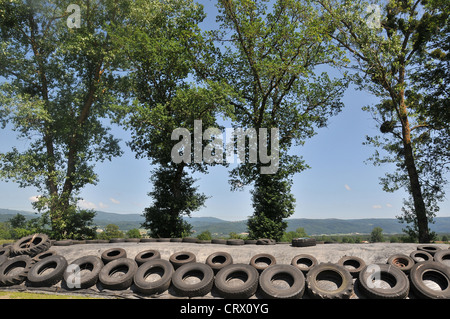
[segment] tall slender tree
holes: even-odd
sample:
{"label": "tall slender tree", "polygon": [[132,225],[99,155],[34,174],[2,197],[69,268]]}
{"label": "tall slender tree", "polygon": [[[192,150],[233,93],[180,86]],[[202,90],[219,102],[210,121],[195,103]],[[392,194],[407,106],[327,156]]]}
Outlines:
{"label": "tall slender tree", "polygon": [[[449,19],[442,12],[444,1],[432,1],[441,8],[431,8],[425,0],[392,0],[375,3],[363,1],[316,0],[325,19],[332,21],[329,35],[342,47],[345,48],[355,63],[353,65],[358,72],[357,82],[361,88],[369,91],[380,99],[380,103],[374,106],[366,106],[366,110],[372,113],[383,136],[367,137],[367,143],[378,148],[371,159],[375,164],[392,163],[396,166],[395,171],[380,179],[385,191],[392,192],[402,188],[406,190],[410,196],[405,202],[402,215],[398,216],[400,220],[408,223],[406,231],[424,244],[434,238],[428,227],[439,208],[437,203],[444,198],[445,173],[448,169],[448,159],[436,155],[449,147],[442,138],[448,130],[448,121],[440,125],[432,125],[434,108],[424,108],[423,103],[428,93],[417,89],[419,85],[412,80],[425,81],[416,76],[420,66],[421,58],[442,28],[438,25]],[[380,154],[381,149],[386,153]]]}

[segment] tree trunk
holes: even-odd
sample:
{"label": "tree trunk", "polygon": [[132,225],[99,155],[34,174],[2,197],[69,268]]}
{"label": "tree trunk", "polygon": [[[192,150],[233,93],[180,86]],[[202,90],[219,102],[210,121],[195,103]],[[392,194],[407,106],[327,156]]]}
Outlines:
{"label": "tree trunk", "polygon": [[411,194],[413,199],[414,208],[417,220],[418,232],[418,239],[420,243],[429,243],[431,240],[428,227],[428,220],[420,182],[416,166],[411,143],[411,132],[410,125],[408,120],[407,107],[404,100],[404,93],[402,89],[400,93],[399,113],[402,126],[402,138],[404,150],[404,157],[410,183]]}

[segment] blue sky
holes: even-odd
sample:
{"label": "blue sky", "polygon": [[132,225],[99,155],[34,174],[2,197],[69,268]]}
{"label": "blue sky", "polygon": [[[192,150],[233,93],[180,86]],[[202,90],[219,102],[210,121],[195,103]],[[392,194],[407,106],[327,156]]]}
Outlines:
{"label": "blue sky", "polygon": [[[393,168],[387,165],[378,167],[363,162],[375,151],[373,147],[362,145],[366,135],[374,136],[379,132],[370,114],[361,110],[363,106],[378,102],[372,95],[350,88],[346,91],[343,101],[345,106],[342,112],[329,120],[328,127],[318,130],[317,135],[306,141],[305,145],[291,150],[302,157],[311,168],[294,176],[292,191],[296,199],[296,209],[292,218],[339,218],[343,219],[364,218],[393,218],[401,214],[402,200],[406,195],[403,191],[392,193],[383,192],[378,179]],[[151,168],[149,161],[144,159],[137,160],[125,143],[129,138],[129,133],[124,131],[119,127],[113,126],[112,131],[115,136],[122,139],[121,145],[124,152],[123,156],[97,165],[96,170],[100,180],[96,186],[89,185],[82,192],[83,201],[78,204],[82,207],[117,213],[140,213],[152,203],[147,194],[152,187],[149,181]],[[199,190],[210,197],[206,202],[206,206],[191,216],[209,216],[229,220],[240,220],[245,219],[252,214],[250,186],[239,192],[231,192],[228,182],[228,169],[223,167],[211,167],[208,174],[197,174]],[[0,208],[32,211],[31,203],[38,194],[34,188],[21,189],[15,183],[0,181]],[[9,151],[13,145],[22,148],[26,146],[27,141],[17,141],[9,129],[0,130],[0,152]],[[212,1],[202,0],[208,15],[202,27],[210,28],[215,25],[215,9]],[[437,216],[450,216],[450,200],[440,204],[441,209]],[[447,194],[450,188],[446,186]],[[229,169],[234,168],[231,163]]]}

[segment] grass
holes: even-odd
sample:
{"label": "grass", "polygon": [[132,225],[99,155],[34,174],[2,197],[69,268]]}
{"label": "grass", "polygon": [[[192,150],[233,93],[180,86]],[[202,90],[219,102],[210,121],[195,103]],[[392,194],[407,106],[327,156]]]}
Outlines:
{"label": "grass", "polygon": [[0,291],[0,299],[103,299],[101,298],[92,297],[84,296],[73,295],[51,294],[41,293],[27,292],[5,291]]}

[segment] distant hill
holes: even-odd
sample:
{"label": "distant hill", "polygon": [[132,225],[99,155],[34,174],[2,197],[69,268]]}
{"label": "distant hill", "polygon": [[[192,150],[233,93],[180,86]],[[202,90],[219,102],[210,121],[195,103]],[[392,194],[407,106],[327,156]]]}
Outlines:
{"label": "distant hill", "polygon": [[[381,227],[384,234],[391,234],[402,233],[402,228],[406,227],[396,219],[381,218],[349,219],[310,219],[301,218],[297,219],[288,219],[288,226],[287,231],[293,231],[302,226],[308,235],[354,234],[355,233],[367,234],[371,232],[374,227]],[[246,220],[236,221],[227,221],[213,217],[187,217],[186,220],[190,223],[197,234],[207,230],[216,236],[225,236],[232,232],[238,233],[247,232]],[[108,224],[116,224],[121,230],[126,231],[133,228],[141,228],[141,223],[144,222],[144,217],[140,214],[120,214],[97,211],[94,222],[98,227],[103,228]],[[434,224],[430,225],[431,230],[440,233],[450,233],[450,217],[437,217]],[[23,215],[28,218],[33,218],[38,216],[31,212],[4,209],[0,209],[0,223],[8,220],[18,213]]]}

